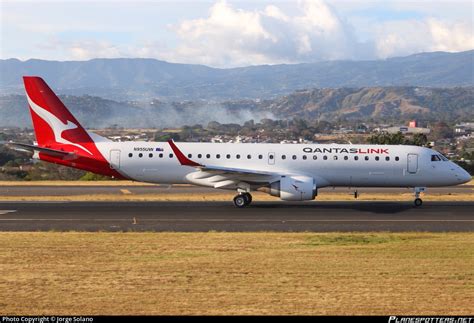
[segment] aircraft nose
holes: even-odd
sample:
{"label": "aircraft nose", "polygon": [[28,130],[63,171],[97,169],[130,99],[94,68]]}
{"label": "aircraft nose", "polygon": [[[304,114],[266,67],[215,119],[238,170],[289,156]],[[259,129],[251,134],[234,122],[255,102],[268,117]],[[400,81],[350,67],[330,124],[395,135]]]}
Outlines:
{"label": "aircraft nose", "polygon": [[461,168],[460,167],[459,174],[459,179],[463,182],[461,183],[466,183],[470,181],[471,181],[472,177],[471,176],[468,172]]}

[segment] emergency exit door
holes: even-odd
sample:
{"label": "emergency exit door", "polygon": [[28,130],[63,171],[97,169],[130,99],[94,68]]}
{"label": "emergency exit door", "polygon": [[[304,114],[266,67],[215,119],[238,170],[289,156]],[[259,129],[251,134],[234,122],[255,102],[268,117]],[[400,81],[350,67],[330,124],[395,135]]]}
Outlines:
{"label": "emergency exit door", "polygon": [[416,173],[418,169],[418,155],[416,154],[408,154],[407,163],[407,171],[412,174]]}

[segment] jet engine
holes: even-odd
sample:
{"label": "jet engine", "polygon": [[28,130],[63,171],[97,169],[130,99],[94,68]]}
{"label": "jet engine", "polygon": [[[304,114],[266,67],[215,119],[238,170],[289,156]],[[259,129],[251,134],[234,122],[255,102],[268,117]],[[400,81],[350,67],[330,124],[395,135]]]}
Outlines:
{"label": "jet engine", "polygon": [[279,199],[290,201],[294,201],[313,200],[317,194],[317,189],[316,182],[313,177],[303,176],[281,176],[280,180],[276,181],[265,187],[261,190],[273,196],[281,197]]}

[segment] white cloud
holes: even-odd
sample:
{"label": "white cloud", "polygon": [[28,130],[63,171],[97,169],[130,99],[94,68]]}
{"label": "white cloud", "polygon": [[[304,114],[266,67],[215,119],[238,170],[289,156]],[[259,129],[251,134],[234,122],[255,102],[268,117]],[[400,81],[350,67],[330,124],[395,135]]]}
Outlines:
{"label": "white cloud", "polygon": [[448,22],[432,18],[428,18],[423,20],[409,20],[384,23],[377,28],[376,45],[377,56],[381,58],[396,56],[401,56],[419,52],[442,51],[456,52],[459,51],[469,50],[474,48],[474,32],[470,23],[456,22]]}
{"label": "white cloud", "polygon": [[213,4],[202,2],[190,4],[147,1],[131,2],[126,0],[117,2],[93,0],[85,3],[76,1],[49,3],[36,7],[27,2],[9,2],[2,7],[0,26],[0,57],[39,58],[66,60],[82,60],[100,57],[110,58],[121,57],[150,57],[174,62],[203,64],[220,67],[229,67],[264,64],[311,62],[325,60],[383,58],[430,51],[460,51],[474,48],[474,26],[472,13],[473,5],[472,1],[427,1],[389,0],[381,2],[370,0],[349,1],[345,0],[301,0],[297,2],[279,2],[275,4],[219,1]]}
{"label": "white cloud", "polygon": [[320,0],[307,0],[298,3],[299,14],[292,16],[287,16],[278,6],[268,5],[262,10],[247,11],[235,8],[224,1],[219,1],[210,8],[208,17],[204,18],[184,21],[173,27],[181,41],[175,52],[166,54],[168,59],[190,62],[195,62],[217,66],[236,66],[275,63],[288,63],[304,61],[326,60],[344,58],[349,58],[354,54],[351,50],[354,38],[348,27],[336,14],[333,9]]}
{"label": "white cloud", "polygon": [[390,57],[428,51],[460,51],[474,48],[472,22],[460,22],[444,21],[437,18],[421,17],[403,20],[398,18],[394,20],[387,18],[371,27],[372,37],[361,43],[354,27],[338,15],[335,9],[322,0],[307,0],[298,2],[296,14],[290,15],[274,5],[268,5],[262,10],[247,10],[237,9],[222,0],[210,7],[209,17],[184,21],[173,27],[180,40],[176,49],[160,55],[166,60],[198,63],[222,67],[281,63],[310,62],[324,60],[351,59],[369,59]]}

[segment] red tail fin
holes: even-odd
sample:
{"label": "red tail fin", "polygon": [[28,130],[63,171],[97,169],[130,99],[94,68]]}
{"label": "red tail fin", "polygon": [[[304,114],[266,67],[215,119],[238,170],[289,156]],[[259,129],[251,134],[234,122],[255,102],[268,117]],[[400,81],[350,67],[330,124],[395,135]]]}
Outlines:
{"label": "red tail fin", "polygon": [[92,156],[99,153],[93,141],[89,135],[44,81],[41,77],[37,77],[23,76],[26,92],[36,136],[39,146],[49,147],[68,151],[72,151],[80,155],[88,156]]}
{"label": "red tail fin", "polygon": [[[109,163],[104,157],[89,134],[74,117],[60,100],[43,80],[39,77],[29,77],[23,77],[34,128],[38,144],[39,158],[42,160],[89,171],[117,178],[126,178],[120,173],[111,167]],[[52,154],[48,149],[55,151],[65,151],[65,155]],[[108,141],[104,137],[99,141]],[[94,138],[100,138],[100,136],[94,135]]]}

